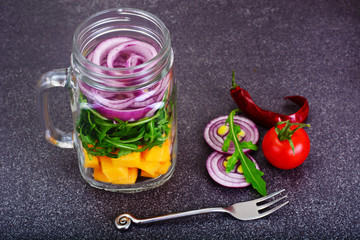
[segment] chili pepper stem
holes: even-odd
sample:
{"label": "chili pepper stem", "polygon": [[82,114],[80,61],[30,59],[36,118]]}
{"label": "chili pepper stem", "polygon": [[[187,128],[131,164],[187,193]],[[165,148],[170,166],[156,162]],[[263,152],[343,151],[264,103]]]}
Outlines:
{"label": "chili pepper stem", "polygon": [[[290,142],[289,143],[293,151],[293,155],[295,156],[295,151],[293,142],[291,136],[299,129],[305,127],[310,127],[310,124],[300,123],[291,123],[290,120],[286,120],[288,121],[284,121],[276,123],[275,128],[275,132],[277,133],[278,137],[279,140],[282,141],[286,140]],[[278,128],[279,124],[280,126],[281,124],[285,124],[285,126],[281,129]],[[290,129],[292,125],[297,125],[297,127],[293,130]]]}
{"label": "chili pepper stem", "polygon": [[232,74],[232,85],[231,89],[234,89],[238,87],[238,86],[235,82],[235,72],[233,69]]}

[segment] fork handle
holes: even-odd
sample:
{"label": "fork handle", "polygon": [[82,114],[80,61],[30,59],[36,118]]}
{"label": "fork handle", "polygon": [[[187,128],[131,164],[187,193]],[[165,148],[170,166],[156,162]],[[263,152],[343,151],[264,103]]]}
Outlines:
{"label": "fork handle", "polygon": [[176,213],[165,215],[154,217],[144,219],[140,219],[136,218],[130,214],[125,213],[118,216],[115,220],[115,224],[117,228],[118,229],[123,230],[127,230],[130,226],[132,221],[133,223],[140,224],[150,223],[167,220],[184,217],[208,213],[217,213],[222,212],[229,213],[227,212],[229,211],[224,208],[218,207],[216,208],[207,208]]}

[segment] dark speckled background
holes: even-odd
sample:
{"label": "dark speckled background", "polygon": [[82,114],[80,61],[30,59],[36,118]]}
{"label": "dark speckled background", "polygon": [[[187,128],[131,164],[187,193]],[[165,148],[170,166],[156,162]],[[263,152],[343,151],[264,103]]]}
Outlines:
{"label": "dark speckled background", "polygon": [[[359,112],[360,98],[360,1],[264,1],[174,1],[139,0],[97,1],[21,1],[3,0],[0,4],[1,73],[0,78],[0,147],[0,239],[9,239],[241,239],[360,239],[360,147]],[[49,70],[69,66],[73,30],[86,17],[98,11],[114,7],[130,7],[143,9],[156,15],[165,22],[170,31],[175,55],[175,65],[178,84],[178,130],[179,142],[178,163],[173,177],[165,185],[150,191],[133,194],[110,193],[92,188],[83,181],[80,175],[74,150],[61,149],[47,143],[40,132],[35,102],[35,85],[41,74]],[[118,214],[127,212],[141,218],[206,207],[222,206],[259,197],[258,193],[250,187],[243,189],[230,189],[219,186],[209,177],[205,168],[205,161],[212,151],[203,140],[202,133],[207,123],[215,117],[227,114],[236,107],[229,94],[232,70],[236,71],[238,83],[250,92],[254,100],[263,108],[289,113],[298,109],[281,98],[299,93],[309,99],[310,113],[307,121],[312,127],[307,129],[312,146],[308,159],[298,168],[287,171],[275,169],[265,160],[261,147],[254,155],[262,168],[269,193],[284,188],[288,191],[290,204],[274,214],[260,220],[243,222],[222,214],[211,214],[144,226],[133,226],[127,233],[115,230],[114,219]],[[51,98],[51,114],[58,128],[71,130],[69,95],[64,89],[50,90]],[[260,127],[260,144],[267,129]]]}

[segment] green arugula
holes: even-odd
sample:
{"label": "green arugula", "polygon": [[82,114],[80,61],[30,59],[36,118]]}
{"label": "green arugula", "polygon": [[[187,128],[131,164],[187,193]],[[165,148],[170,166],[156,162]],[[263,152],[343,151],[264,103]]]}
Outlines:
{"label": "green arugula", "polygon": [[83,146],[90,155],[105,156],[114,158],[134,152],[141,152],[156,146],[160,146],[167,140],[170,130],[169,126],[171,114],[164,107],[160,109],[151,117],[146,117],[134,122],[128,122],[117,119],[112,120],[104,117],[95,110],[88,106],[86,98],[84,96],[80,96],[80,106],[82,107],[79,119],[77,123],[76,128]]}
{"label": "green arugula", "polygon": [[255,163],[250,160],[244,153],[243,150],[244,148],[253,150],[257,150],[259,148],[251,142],[240,142],[237,137],[237,135],[241,130],[240,126],[234,124],[233,118],[236,113],[240,111],[239,109],[234,109],[229,115],[226,121],[227,124],[229,124],[229,133],[224,141],[222,149],[223,151],[227,152],[231,141],[233,142],[235,147],[235,151],[228,160],[226,168],[226,172],[230,172],[235,166],[239,159],[242,166],[243,172],[244,178],[245,176],[247,182],[252,184],[253,188],[257,190],[260,194],[264,196],[267,194],[266,187],[266,183],[261,177],[264,173],[256,168]]}

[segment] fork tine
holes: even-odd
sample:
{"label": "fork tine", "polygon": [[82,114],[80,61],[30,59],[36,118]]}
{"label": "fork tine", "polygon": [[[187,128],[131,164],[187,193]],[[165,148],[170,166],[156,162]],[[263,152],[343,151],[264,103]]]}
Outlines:
{"label": "fork tine", "polygon": [[285,202],[267,211],[263,213],[259,214],[257,218],[261,218],[266,216],[272,213],[281,208],[290,202],[288,201],[286,202]]}
{"label": "fork tine", "polygon": [[257,202],[261,202],[268,199],[273,197],[279,194],[284,191],[286,190],[284,189],[278,191],[263,197],[262,197],[254,200]]}
{"label": "fork tine", "polygon": [[261,210],[271,206],[276,203],[282,200],[288,196],[286,195],[282,197],[271,202],[264,204],[258,206],[258,209]]}

